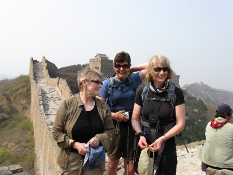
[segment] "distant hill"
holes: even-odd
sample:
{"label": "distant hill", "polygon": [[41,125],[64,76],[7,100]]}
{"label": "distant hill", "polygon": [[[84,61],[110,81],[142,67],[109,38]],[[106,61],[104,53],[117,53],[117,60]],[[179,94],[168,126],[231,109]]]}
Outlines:
{"label": "distant hill", "polygon": [[197,83],[196,81],[196,83],[185,85],[183,87],[187,92],[189,94],[195,97],[200,99],[205,102],[205,103],[210,104],[215,106],[220,104],[221,103],[226,103],[233,107],[233,92],[213,88],[207,85],[202,82]]}
{"label": "distant hill", "polygon": [[15,77],[3,74],[0,73],[0,80],[9,79],[14,79]]}
{"label": "distant hill", "polygon": [[1,74],[0,75],[0,80],[7,79],[8,77],[8,76]]}

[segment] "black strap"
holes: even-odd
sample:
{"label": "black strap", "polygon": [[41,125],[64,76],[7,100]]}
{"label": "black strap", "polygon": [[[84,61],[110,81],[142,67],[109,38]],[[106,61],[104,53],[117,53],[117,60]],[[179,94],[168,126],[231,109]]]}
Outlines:
{"label": "black strap", "polygon": [[159,166],[159,165],[162,155],[163,149],[164,151],[165,142],[163,142],[160,149],[157,153],[156,160],[154,162],[154,170],[157,170]]}

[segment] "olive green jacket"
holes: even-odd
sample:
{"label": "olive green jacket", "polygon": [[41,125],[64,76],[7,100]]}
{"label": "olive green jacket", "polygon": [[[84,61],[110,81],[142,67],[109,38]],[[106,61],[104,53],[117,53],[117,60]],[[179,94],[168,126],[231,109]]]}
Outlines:
{"label": "olive green jacket", "polygon": [[[73,96],[63,101],[57,111],[55,120],[53,126],[52,132],[54,140],[55,140],[60,148],[61,148],[60,153],[57,160],[58,165],[63,168],[66,168],[68,163],[70,153],[69,140],[69,139],[73,139],[72,136],[72,129],[80,114],[83,109],[83,102],[81,101],[80,94],[75,95],[77,96]],[[98,134],[97,133],[95,137],[97,137],[105,148],[107,150],[108,150],[112,142],[112,137],[114,133],[115,129],[112,120],[111,112],[108,105],[103,101],[97,98],[95,98],[96,103],[98,112],[99,112],[100,117],[104,125],[104,133]]]}

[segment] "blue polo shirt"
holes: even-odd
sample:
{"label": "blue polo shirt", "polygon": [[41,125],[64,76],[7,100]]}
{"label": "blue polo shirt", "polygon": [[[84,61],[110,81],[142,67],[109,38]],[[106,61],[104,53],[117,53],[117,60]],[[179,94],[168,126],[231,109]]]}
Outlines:
{"label": "blue polo shirt", "polygon": [[[137,72],[132,74],[127,78],[123,80],[116,79],[115,77],[111,77],[110,92],[108,99],[108,104],[112,112],[116,112],[122,110],[128,111],[132,111],[133,109],[135,98],[136,93],[135,91],[137,87],[141,84],[141,81],[139,76],[139,72]],[[103,84],[99,92],[99,96],[100,96],[105,99],[107,98],[107,95],[109,80],[107,79],[103,81]],[[131,82],[129,82],[128,78],[129,78]]]}

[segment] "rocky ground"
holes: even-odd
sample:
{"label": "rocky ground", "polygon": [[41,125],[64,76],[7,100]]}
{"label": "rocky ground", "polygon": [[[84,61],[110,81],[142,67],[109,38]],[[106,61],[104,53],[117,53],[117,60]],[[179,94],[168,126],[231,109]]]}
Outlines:
{"label": "rocky ground", "polygon": [[[194,143],[187,145],[188,149],[189,152],[188,153],[184,146],[178,146],[177,149],[178,160],[177,171],[177,175],[203,175],[203,174],[201,170],[201,161],[198,159],[197,154],[199,145],[203,142],[198,142]],[[123,165],[122,163],[119,167],[118,175],[123,175]]]}

